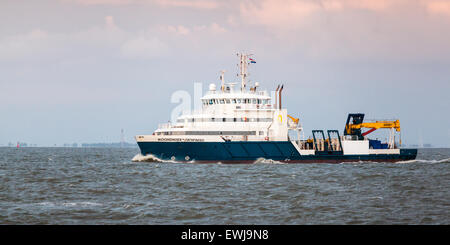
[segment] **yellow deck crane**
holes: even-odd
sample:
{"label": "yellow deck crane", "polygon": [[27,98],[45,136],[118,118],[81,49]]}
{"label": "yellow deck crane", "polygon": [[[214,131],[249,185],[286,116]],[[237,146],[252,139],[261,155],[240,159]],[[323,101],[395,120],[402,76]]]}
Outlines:
{"label": "yellow deck crane", "polygon": [[[303,132],[303,129],[300,123],[299,122],[299,118],[296,118],[290,115],[287,115],[287,117],[291,120],[289,121],[288,119],[288,130],[292,130],[296,132],[297,136],[297,140],[300,140],[301,138],[301,132]],[[292,124],[291,122],[292,120]]]}
{"label": "yellow deck crane", "polygon": [[381,121],[369,122],[358,124],[349,124],[347,128],[346,127],[347,132],[351,132],[351,130],[356,129],[366,128],[370,128],[371,129],[361,134],[364,136],[378,129],[383,128],[392,128],[396,130],[398,132],[400,132],[400,124],[399,120],[394,120],[396,121]]}
{"label": "yellow deck crane", "polygon": [[[360,113],[355,114],[349,114],[348,117],[344,132],[344,135],[356,135],[359,139],[363,139],[367,135],[378,129],[384,128],[391,129],[391,135],[390,139],[392,146],[394,140],[393,135],[394,131],[401,132],[400,124],[399,120],[391,121],[383,121],[367,122],[363,122],[364,114]],[[369,128],[369,130],[361,134],[361,128]],[[401,137],[399,142],[401,146]]]}
{"label": "yellow deck crane", "polygon": [[300,123],[299,122],[299,118],[295,118],[289,115],[286,115],[296,124]]}

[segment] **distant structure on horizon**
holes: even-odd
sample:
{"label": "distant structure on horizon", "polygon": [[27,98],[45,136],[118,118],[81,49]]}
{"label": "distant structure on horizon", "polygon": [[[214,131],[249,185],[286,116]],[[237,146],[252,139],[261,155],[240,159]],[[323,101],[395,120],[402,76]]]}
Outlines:
{"label": "distant structure on horizon", "polygon": [[[16,148],[22,147],[26,147],[33,146],[33,144],[28,145],[28,143],[22,142],[18,142],[15,144],[11,142],[9,142],[8,145],[8,147],[18,147]],[[36,146],[35,144],[34,146]]]}
{"label": "distant structure on horizon", "polygon": [[125,140],[124,137],[124,131],[125,130],[121,129],[121,138],[120,142],[121,146],[120,145],[121,148],[124,147]]}
{"label": "distant structure on horizon", "polygon": [[127,142],[121,141],[122,142],[112,143],[83,143],[82,142],[81,147],[91,147],[96,148],[94,147],[101,148],[136,148],[138,147],[136,143],[134,143],[132,144]]}
{"label": "distant structure on horizon", "polygon": [[410,147],[423,148],[431,148],[435,147],[431,144],[427,143],[428,144],[411,144]]}

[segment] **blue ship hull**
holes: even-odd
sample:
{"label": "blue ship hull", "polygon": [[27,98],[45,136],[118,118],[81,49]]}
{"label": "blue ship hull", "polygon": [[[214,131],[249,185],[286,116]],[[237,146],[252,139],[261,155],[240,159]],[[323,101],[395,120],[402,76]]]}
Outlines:
{"label": "blue ship hull", "polygon": [[400,149],[400,154],[393,154],[345,155],[340,152],[317,152],[313,155],[301,155],[290,141],[237,141],[233,142],[137,142],[142,155],[152,155],[162,160],[187,161],[193,161],[197,163],[219,162],[224,163],[253,163],[260,158],[269,159],[282,162],[291,163],[335,163],[359,161],[392,162],[411,160],[415,159],[417,154],[417,149]]}

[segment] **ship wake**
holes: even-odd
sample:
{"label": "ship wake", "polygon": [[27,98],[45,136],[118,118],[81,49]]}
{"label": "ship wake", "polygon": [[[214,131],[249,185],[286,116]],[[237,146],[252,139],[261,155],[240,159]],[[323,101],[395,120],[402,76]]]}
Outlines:
{"label": "ship wake", "polygon": [[435,159],[429,160],[419,159],[403,161],[397,162],[400,163],[433,163],[431,164],[436,163],[450,163],[450,158],[446,158],[446,159],[437,160]]}
{"label": "ship wake", "polygon": [[164,160],[157,158],[157,157],[150,154],[151,155],[145,155],[145,156],[141,154],[136,154],[132,159],[133,162],[159,162],[157,163],[165,162],[169,162]]}
{"label": "ship wake", "polygon": [[193,160],[186,162],[181,162],[173,160],[164,160],[157,157],[151,154],[145,156],[139,153],[132,158],[132,162],[146,162],[165,163],[195,163],[195,161]]}
{"label": "ship wake", "polygon": [[260,158],[259,158],[253,163],[256,164],[286,164],[286,163],[270,159]]}

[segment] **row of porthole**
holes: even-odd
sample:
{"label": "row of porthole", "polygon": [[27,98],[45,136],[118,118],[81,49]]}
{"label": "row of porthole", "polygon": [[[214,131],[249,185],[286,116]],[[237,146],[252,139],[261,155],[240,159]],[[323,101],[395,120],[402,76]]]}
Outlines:
{"label": "row of porthole", "polygon": [[[188,161],[190,160],[190,157],[189,156],[185,156],[185,160]],[[175,156],[172,156],[171,159],[173,161],[177,160],[176,159]]]}

